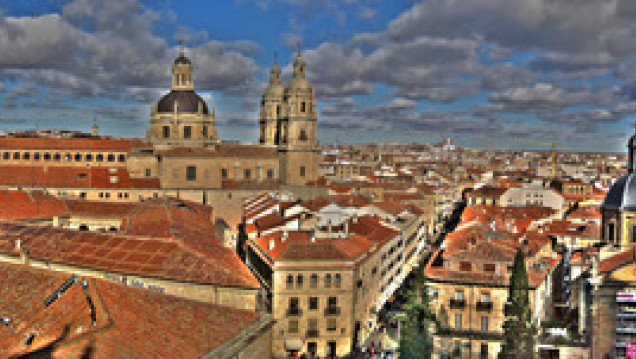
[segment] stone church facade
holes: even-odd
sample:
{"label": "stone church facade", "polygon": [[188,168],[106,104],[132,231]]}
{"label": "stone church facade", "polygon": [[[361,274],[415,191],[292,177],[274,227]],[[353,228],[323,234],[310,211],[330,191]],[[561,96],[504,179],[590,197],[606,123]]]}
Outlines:
{"label": "stone church facade", "polygon": [[181,48],[178,58],[173,61],[171,90],[152,106],[146,139],[114,139],[98,135],[98,128],[94,126],[92,133],[81,138],[43,138],[36,135],[29,138],[0,138],[0,188],[43,189],[56,195],[103,201],[137,201],[150,197],[173,196],[214,206],[217,214],[233,227],[240,220],[243,198],[265,191],[291,190],[300,198],[311,198],[320,194],[318,189],[306,186],[317,179],[319,149],[316,137],[316,108],[315,93],[306,77],[306,66],[300,50],[295,58],[293,75],[287,86],[282,86],[280,69],[276,62],[271,72],[270,84],[263,95],[259,122],[261,135],[258,144],[225,143],[218,138],[215,126],[215,111],[196,93],[193,80],[194,66]]}

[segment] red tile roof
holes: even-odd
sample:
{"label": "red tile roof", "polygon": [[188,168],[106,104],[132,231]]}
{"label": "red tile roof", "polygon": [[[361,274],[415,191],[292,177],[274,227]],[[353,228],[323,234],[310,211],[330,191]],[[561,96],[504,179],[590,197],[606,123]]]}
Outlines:
{"label": "red tile roof", "polygon": [[131,139],[95,138],[0,138],[0,148],[4,149],[45,150],[67,150],[121,151],[128,152],[139,146],[144,146],[144,143],[139,140]]}
{"label": "red tile roof", "polygon": [[17,255],[15,240],[21,239],[22,248],[28,250],[28,255],[31,259],[67,264],[73,266],[120,273],[206,284],[214,284],[250,288],[259,288],[259,283],[247,268],[242,263],[234,251],[221,245],[219,241],[214,241],[210,238],[166,239],[144,238],[108,233],[76,231],[49,227],[27,227],[10,224],[0,224],[0,253]]}
{"label": "red tile roof", "polygon": [[68,210],[63,201],[40,191],[29,192],[16,190],[0,190],[0,221],[9,221],[32,220],[49,219],[56,216],[68,216]]}
{"label": "red tile roof", "polygon": [[120,189],[133,188],[156,189],[160,188],[159,180],[154,178],[131,178],[126,168],[92,167],[88,168],[68,166],[36,166],[14,165],[0,165],[0,186],[7,186],[69,188],[91,188]]}
{"label": "red tile roof", "polygon": [[636,262],[636,247],[600,261],[599,266],[599,273],[606,273],[611,272],[623,266]]}
{"label": "red tile roof", "polygon": [[[2,328],[3,334],[0,338],[0,357],[21,357],[28,354],[50,357],[79,358],[89,356],[94,359],[109,358],[152,358],[201,357],[258,321],[261,316],[256,312],[197,302],[96,279],[88,279],[88,293],[94,305],[97,325],[93,327],[90,319],[88,303],[80,283],[74,284],[49,307],[45,308],[43,300],[70,277],[62,273],[13,264],[0,263],[0,306],[3,315],[11,318],[12,323]],[[30,333],[38,334],[30,345],[24,345],[24,339]]]}

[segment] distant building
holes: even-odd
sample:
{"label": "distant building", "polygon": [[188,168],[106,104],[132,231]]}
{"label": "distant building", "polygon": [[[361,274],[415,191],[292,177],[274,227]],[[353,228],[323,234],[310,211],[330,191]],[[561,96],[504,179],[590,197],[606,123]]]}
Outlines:
{"label": "distant building", "polygon": [[270,85],[263,96],[260,120],[261,135],[259,145],[224,143],[218,139],[215,126],[215,112],[194,90],[193,65],[181,49],[179,55],[173,62],[171,91],[152,106],[146,140],[98,137],[98,128],[94,127],[91,135],[68,131],[26,131],[7,133],[0,137],[0,188],[27,188],[40,189],[59,196],[68,196],[89,200],[130,202],[161,196],[173,196],[205,204],[213,204],[222,218],[233,228],[240,220],[241,200],[262,191],[278,190],[283,187],[295,191],[297,197],[310,198],[314,195],[311,188],[304,185],[317,180],[319,151],[316,129],[317,115],[314,91],[307,79],[305,62],[299,50],[294,63],[294,72],[288,87],[283,87],[280,82],[280,68],[275,64]]}

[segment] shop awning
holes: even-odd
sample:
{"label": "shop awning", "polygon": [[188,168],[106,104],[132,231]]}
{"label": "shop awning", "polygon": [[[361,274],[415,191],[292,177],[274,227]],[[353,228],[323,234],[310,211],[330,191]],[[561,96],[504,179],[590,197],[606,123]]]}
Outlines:
{"label": "shop awning", "polygon": [[302,349],[303,345],[303,341],[300,339],[286,339],[285,342],[285,349],[289,351],[299,351]]}

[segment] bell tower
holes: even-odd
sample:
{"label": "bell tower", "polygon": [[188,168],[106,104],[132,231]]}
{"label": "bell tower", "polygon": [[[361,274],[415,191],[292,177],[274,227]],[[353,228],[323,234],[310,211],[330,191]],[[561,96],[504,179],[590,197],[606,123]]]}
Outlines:
{"label": "bell tower", "polygon": [[283,117],[284,107],[284,88],[281,82],[281,71],[278,65],[276,54],[275,56],[274,65],[270,72],[270,82],[262,97],[259,124],[259,143],[267,145],[276,145],[278,142],[277,132],[279,120]]}
{"label": "bell tower", "polygon": [[285,112],[278,124],[278,145],[280,157],[280,168],[281,178],[288,185],[304,185],[310,181],[315,181],[318,176],[318,156],[319,150],[316,135],[316,126],[317,118],[315,93],[306,76],[306,65],[299,45],[293,68],[293,74],[284,94]]}

